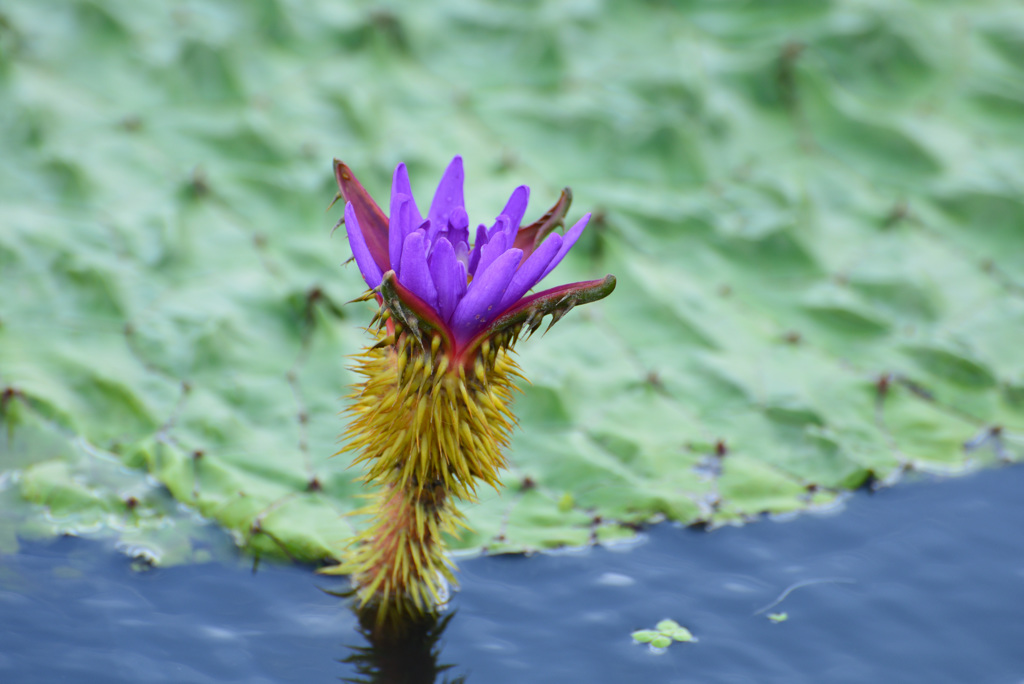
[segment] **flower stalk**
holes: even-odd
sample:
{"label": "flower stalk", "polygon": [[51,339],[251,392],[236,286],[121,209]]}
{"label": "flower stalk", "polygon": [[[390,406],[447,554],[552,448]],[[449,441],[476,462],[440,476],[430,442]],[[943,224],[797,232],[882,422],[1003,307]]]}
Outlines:
{"label": "flower stalk", "polygon": [[491,227],[480,225],[471,246],[462,193],[462,160],[456,156],[440,182],[426,219],[421,216],[412,196],[404,164],[396,169],[387,219],[345,164],[334,162],[340,193],[346,199],[345,223],[353,256],[379,308],[370,326],[375,340],[356,359],[355,371],[361,378],[352,391],[345,451],[356,453],[353,463],[365,466],[364,482],[378,490],[372,503],[360,511],[372,515],[371,525],[353,539],[342,564],[328,571],[351,575],[361,606],[373,606],[378,620],[427,613],[441,604],[454,577],[454,566],[445,550],[444,539],[466,526],[455,503],[475,500],[479,484],[499,489],[510,432],[517,421],[510,407],[516,380],[523,377],[511,356],[513,344],[536,331],[548,315],[552,325],[574,306],[603,298],[615,288],[615,277],[567,285],[527,295],[563,258],[586,227],[589,213],[562,236],[552,231],[561,224],[572,200],[568,189],[539,221],[521,227],[529,190],[521,185]]}

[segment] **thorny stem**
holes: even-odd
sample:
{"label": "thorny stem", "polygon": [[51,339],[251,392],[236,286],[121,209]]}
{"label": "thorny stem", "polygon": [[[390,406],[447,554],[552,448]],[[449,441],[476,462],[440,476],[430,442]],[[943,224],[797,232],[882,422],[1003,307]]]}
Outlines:
{"label": "thorny stem", "polygon": [[418,337],[386,313],[378,313],[376,342],[358,356],[355,371],[363,378],[350,396],[348,443],[344,450],[358,453],[353,464],[365,464],[364,482],[378,487],[374,502],[360,512],[372,515],[371,525],[354,539],[346,551],[343,563],[327,572],[352,575],[361,606],[372,608],[381,622],[403,615],[409,617],[432,611],[443,602],[448,583],[454,583],[454,566],[445,553],[444,537],[457,535],[458,528],[465,526],[455,504],[460,500],[475,501],[478,483],[500,487],[499,472],[506,464],[503,454],[515,419],[508,407],[516,378],[521,377],[507,347],[484,341],[473,363],[454,363],[442,348],[440,336],[422,330]]}

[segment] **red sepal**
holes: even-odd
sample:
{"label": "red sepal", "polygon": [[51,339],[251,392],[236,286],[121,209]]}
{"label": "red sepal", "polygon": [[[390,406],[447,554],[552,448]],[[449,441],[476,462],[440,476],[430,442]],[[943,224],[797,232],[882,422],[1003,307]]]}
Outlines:
{"label": "red sepal", "polygon": [[346,202],[351,202],[368,249],[382,273],[391,269],[389,254],[388,233],[389,220],[352,172],[348,166],[339,160],[334,159],[334,168],[337,182],[342,196]]}

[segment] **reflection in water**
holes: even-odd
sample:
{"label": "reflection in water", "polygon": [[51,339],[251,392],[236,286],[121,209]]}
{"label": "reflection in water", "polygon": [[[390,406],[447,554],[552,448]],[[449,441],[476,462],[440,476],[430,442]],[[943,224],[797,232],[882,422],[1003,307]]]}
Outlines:
{"label": "reflection in water", "polygon": [[342,680],[356,684],[433,684],[439,681],[445,684],[463,684],[466,680],[465,675],[450,679],[446,674],[443,680],[438,680],[438,676],[455,666],[438,664],[439,649],[438,642],[449,622],[454,616],[454,612],[441,616],[435,613],[423,614],[398,623],[388,622],[379,625],[373,605],[363,609],[354,609],[359,620],[359,630],[369,645],[351,647],[351,654],[340,661],[354,667],[357,677]]}

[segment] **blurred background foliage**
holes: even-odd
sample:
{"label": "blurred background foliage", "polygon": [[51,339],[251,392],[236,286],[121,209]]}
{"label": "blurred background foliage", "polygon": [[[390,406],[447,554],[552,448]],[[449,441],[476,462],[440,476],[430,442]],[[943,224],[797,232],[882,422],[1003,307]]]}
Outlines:
{"label": "blurred background foliage", "polygon": [[577,197],[569,218],[595,211],[589,231],[549,284],[617,274],[618,291],[518,348],[526,376],[505,490],[466,508],[473,530],[452,544],[466,550],[520,550],[629,537],[639,523],[660,519],[717,524],[834,503],[847,490],[917,469],[951,472],[1024,457],[1024,8],[1016,1],[813,0],[584,0],[339,2],[335,0],[8,0],[0,3],[0,318],[0,551],[14,551],[19,537],[67,532],[116,534],[127,551],[157,563],[203,560],[213,520],[254,553],[321,561],[337,552],[359,524],[360,487],[346,457],[335,458],[350,355],[366,342],[367,304],[346,304],[364,289],[336,223],[331,157],[346,160],[383,204],[394,165],[406,161],[417,193],[426,198],[451,155],[465,155],[470,220],[489,221],[520,182],[532,186],[531,221],[569,184]]}

